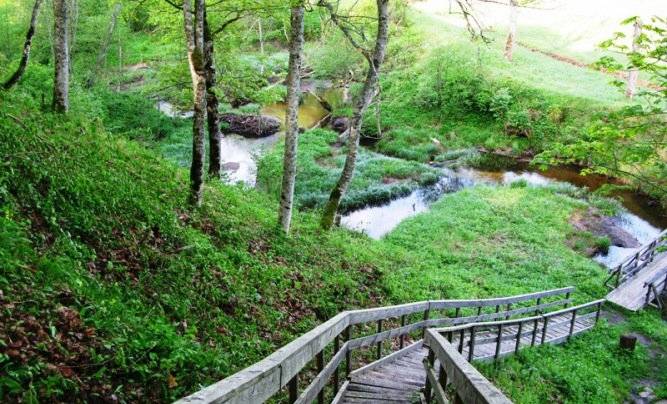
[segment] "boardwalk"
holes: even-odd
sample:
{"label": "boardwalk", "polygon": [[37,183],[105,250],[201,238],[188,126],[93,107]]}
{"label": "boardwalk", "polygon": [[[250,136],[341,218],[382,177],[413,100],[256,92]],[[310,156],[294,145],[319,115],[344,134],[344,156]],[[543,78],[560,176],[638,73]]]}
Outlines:
{"label": "boardwalk", "polygon": [[[419,403],[419,395],[425,384],[426,375],[423,361],[428,350],[420,345],[401,356],[395,354],[393,358],[382,359],[378,365],[371,364],[352,373],[346,389],[341,395],[340,403],[358,404],[391,403]],[[472,360],[489,360],[516,352],[518,349],[541,344],[555,344],[565,342],[570,335],[575,335],[587,331],[595,325],[597,313],[594,312],[579,316],[572,322],[572,313],[568,312],[548,318],[547,332],[544,334],[544,320],[537,320],[500,328],[502,334],[500,346],[498,343],[498,334],[496,326],[489,326],[490,330],[473,331],[475,341]],[[446,328],[441,332],[459,351],[464,358],[470,359],[471,328],[452,327],[455,331],[448,332]],[[461,335],[463,335],[463,344],[461,344]],[[516,338],[520,332],[520,339]]]}
{"label": "boardwalk", "polygon": [[644,307],[647,303],[648,284],[652,280],[657,278],[658,281],[667,276],[667,253],[663,253],[656,256],[651,263],[644,268],[631,278],[621,284],[607,295],[607,300],[615,304],[632,311],[636,311]]}

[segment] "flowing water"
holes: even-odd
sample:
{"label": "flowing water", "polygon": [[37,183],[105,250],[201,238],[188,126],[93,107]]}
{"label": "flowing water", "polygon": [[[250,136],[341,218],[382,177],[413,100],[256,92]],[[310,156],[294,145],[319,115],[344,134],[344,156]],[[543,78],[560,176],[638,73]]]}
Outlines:
{"label": "flowing water", "polygon": [[[431,204],[445,194],[457,191],[465,187],[480,184],[508,184],[522,179],[530,186],[542,186],[556,182],[567,182],[580,187],[587,187],[591,190],[595,190],[610,181],[607,177],[593,175],[581,176],[574,167],[557,167],[544,171],[533,170],[526,165],[522,164],[507,170],[488,171],[465,168],[454,171],[446,169],[442,171],[444,176],[436,186],[418,190],[405,197],[394,200],[385,205],[365,208],[345,214],[340,223],[350,229],[366,233],[370,237],[378,239],[390,232],[404,220],[417,214],[428,210]],[[634,236],[641,245],[649,242],[658,235],[663,228],[667,227],[667,217],[660,215],[660,209],[651,205],[649,200],[630,191],[618,191],[614,195],[620,198],[627,211],[614,218],[616,224]],[[607,267],[613,267],[638,250],[636,249],[611,246],[607,255],[598,255],[594,259]]]}
{"label": "flowing water", "polygon": [[[532,186],[542,186],[555,182],[565,182],[581,187],[586,187],[593,191],[614,181],[599,175],[581,176],[575,167],[554,167],[542,172],[519,162],[508,169],[491,171],[466,168],[457,170],[443,169],[442,178],[435,185],[419,189],[404,197],[393,200],[383,206],[371,206],[347,213],[340,222],[343,226],[356,231],[362,232],[375,239],[381,238],[409,217],[429,210],[431,204],[445,194],[478,184],[506,184],[521,180]],[[279,133],[268,137],[256,139],[233,135],[224,135],[222,142],[222,151],[223,168],[229,182],[242,182],[250,186],[255,186],[257,169],[256,159],[280,139],[283,134]],[[643,245],[659,235],[661,229],[667,228],[667,219],[658,207],[652,205],[650,200],[631,191],[616,191],[612,194],[620,199],[627,211],[614,219],[619,226],[630,233]],[[312,92],[304,93],[299,110],[299,127],[310,128],[321,122],[329,113]],[[612,267],[636,251],[636,249],[611,246],[608,255],[599,255],[594,258],[601,264]],[[191,112],[178,110],[168,103],[161,100],[156,106],[159,110],[172,117],[187,118],[192,116]],[[286,108],[285,103],[276,103],[263,108],[261,113],[279,118],[284,123]],[[331,105],[340,101],[340,91],[325,88],[318,95]]]}

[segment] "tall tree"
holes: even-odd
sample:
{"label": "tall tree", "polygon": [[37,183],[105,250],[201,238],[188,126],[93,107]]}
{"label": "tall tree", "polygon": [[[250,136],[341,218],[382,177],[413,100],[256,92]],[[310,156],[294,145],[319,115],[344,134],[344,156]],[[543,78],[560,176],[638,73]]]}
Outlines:
{"label": "tall tree", "polygon": [[30,57],[32,42],[35,32],[36,25],[40,10],[43,0],[36,0],[34,4],[28,30],[24,44],[22,57],[17,69],[14,73],[3,85],[3,89],[9,89],[19,81],[25,72]]}
{"label": "tall tree", "polygon": [[209,175],[213,178],[220,178],[221,170],[221,139],[222,137],[220,125],[219,111],[219,101],[215,89],[217,81],[214,54],[214,36],[209,23],[207,14],[205,12],[204,25],[204,46],[206,90],[207,112],[207,121],[209,140]]}
{"label": "tall tree", "polygon": [[342,172],[330,195],[321,220],[321,226],[326,229],[331,228],[339,213],[340,204],[353,177],[359,145],[361,127],[363,115],[377,91],[379,72],[385,57],[389,31],[389,0],[376,0],[377,8],[377,30],[374,49],[370,52],[357,43],[349,27],[338,18],[332,5],[321,0],[319,4],[327,9],[333,22],[338,26],[351,44],[362,52],[368,63],[368,68],[363,88],[359,99],[355,106],[349,129],[349,135],[347,143],[348,151]]}
{"label": "tall tree", "polygon": [[507,60],[512,61],[514,48],[515,47],[517,26],[517,8],[518,4],[517,4],[516,0],[508,0],[509,12],[509,25],[508,34],[505,46],[504,55]]}
{"label": "tall tree", "polygon": [[298,4],[291,8],[291,33],[289,49],[289,64],[287,82],[286,134],[283,165],[283,176],[279,212],[279,222],[285,232],[289,232],[292,214],[296,173],[296,160],[299,129],[298,122],[298,113],[300,94],[300,86],[302,57],[304,38],[304,9],[303,4]]}
{"label": "tall tree", "polygon": [[66,113],[69,108],[69,82],[70,60],[68,40],[69,36],[68,31],[69,21],[68,0],[53,0],[54,14],[54,47],[53,45],[55,64],[54,86],[53,97],[53,109],[57,112]]}
{"label": "tall tree", "polygon": [[197,206],[201,205],[204,177],[205,140],[207,116],[206,99],[207,93],[206,89],[204,45],[205,0],[194,0],[194,11],[190,0],[184,0],[183,6],[184,26],[193,91],[193,107],[194,111],[193,122],[193,135],[192,160],[190,172],[190,181],[191,185],[190,196],[191,203]]}
{"label": "tall tree", "polygon": [[111,41],[117,22],[117,20],[122,8],[122,4],[118,2],[114,4],[106,34],[103,39],[99,50],[95,65],[92,70],[86,82],[86,87],[90,88],[94,85],[98,75],[105,62]]}

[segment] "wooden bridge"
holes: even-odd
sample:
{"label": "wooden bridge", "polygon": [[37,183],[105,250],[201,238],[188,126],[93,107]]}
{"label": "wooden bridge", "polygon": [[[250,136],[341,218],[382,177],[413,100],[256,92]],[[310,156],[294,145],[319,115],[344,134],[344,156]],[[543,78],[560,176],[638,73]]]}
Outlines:
{"label": "wooden bridge", "polygon": [[607,296],[608,301],[632,311],[636,311],[650,304],[660,307],[667,303],[661,296],[662,292],[667,288],[667,253],[663,250],[667,249],[667,229],[650,243],[642,247],[638,251],[612,270],[604,284],[614,289]]}
{"label": "wooden bridge", "polygon": [[516,352],[519,348],[547,343],[559,343],[591,328],[598,321],[603,300],[571,307],[573,287],[508,297],[487,299],[427,301],[393,306],[343,312],[280,349],[256,364],[182,399],[177,403],[261,403],[268,400],[292,403],[408,403],[435,400],[439,402],[510,403],[508,399],[470,364],[474,360],[491,360]]}

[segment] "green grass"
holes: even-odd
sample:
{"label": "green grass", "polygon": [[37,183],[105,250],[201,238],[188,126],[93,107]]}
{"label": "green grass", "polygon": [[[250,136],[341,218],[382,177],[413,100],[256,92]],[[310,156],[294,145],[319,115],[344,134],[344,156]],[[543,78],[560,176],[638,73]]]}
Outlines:
{"label": "green grass", "polygon": [[[667,356],[665,334],[667,330],[657,311],[647,310],[638,314],[626,314],[628,320],[615,325],[603,321],[593,330],[575,338],[567,344],[556,346],[543,346],[521,350],[520,354],[511,356],[496,364],[480,364],[476,366],[516,403],[541,403],[551,401],[570,403],[600,403],[623,402],[627,399],[629,391],[635,389],[635,381],[640,379],[658,382],[653,390],[658,399],[667,397],[666,383],[667,379]],[[628,333],[638,333],[651,338],[648,347],[640,343],[634,352],[628,352],[619,348],[619,335]]]}
{"label": "green grass", "polygon": [[[342,210],[350,210],[368,205],[379,204],[409,193],[419,186],[428,185],[438,181],[438,171],[425,165],[386,156],[361,148],[358,154],[354,178],[342,202]],[[312,130],[300,135],[299,142],[297,177],[295,192],[297,203],[302,208],[322,207],[326,202],[332,189],[339,177],[346,157],[346,148],[335,145],[337,134],[326,130]],[[258,168],[258,184],[270,194],[279,196],[282,171],[283,148],[281,142],[261,159]]]}
{"label": "green grass", "polygon": [[[168,401],[196,390],[202,384],[213,382],[257,360],[343,308],[372,306],[383,301],[380,267],[373,252],[377,248],[366,238],[340,231],[320,233],[315,216],[298,214],[292,238],[283,237],[276,229],[276,201],[260,193],[213,183],[206,188],[204,207],[192,211],[186,204],[188,174],[139,144],[105,132],[98,123],[74,112],[68,118],[40,112],[29,98],[2,93],[0,119],[0,153],[3,163],[0,178],[0,206],[3,242],[0,246],[3,332],[0,360],[0,396],[10,400],[31,399],[73,401],[84,396],[94,400],[115,394],[122,400]],[[24,342],[25,357],[14,357],[6,335]],[[74,318],[64,318],[63,310],[75,312]],[[39,325],[25,326],[34,320]]]}

